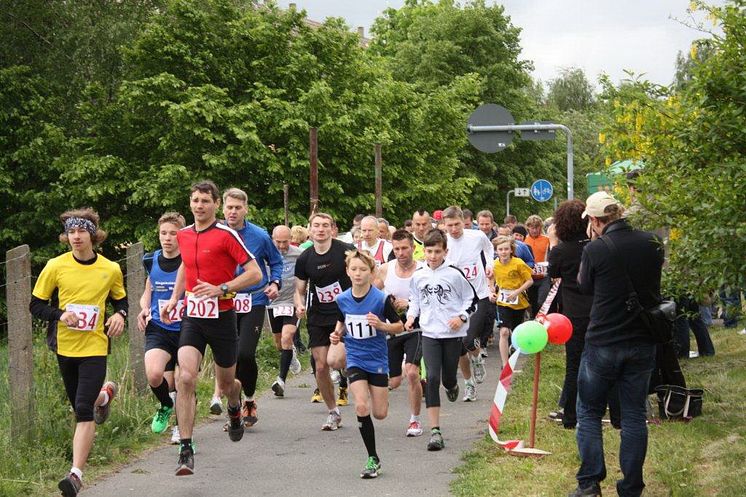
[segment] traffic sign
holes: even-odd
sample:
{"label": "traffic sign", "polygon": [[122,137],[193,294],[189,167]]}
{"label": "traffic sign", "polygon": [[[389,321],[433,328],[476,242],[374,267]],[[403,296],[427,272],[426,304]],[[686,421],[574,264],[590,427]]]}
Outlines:
{"label": "traffic sign", "polygon": [[530,188],[516,188],[515,187],[514,192],[515,197],[531,197]]}
{"label": "traffic sign", "polygon": [[534,182],[531,187],[531,197],[535,200],[541,202],[548,201],[552,197],[553,193],[553,189],[552,184],[548,181],[544,179],[539,179]]}
{"label": "traffic sign", "polygon": [[[486,126],[513,125],[515,121],[509,111],[504,107],[494,104],[483,104],[474,111],[469,118],[468,123],[469,126]],[[467,138],[473,146],[479,150],[486,153],[494,153],[504,149],[513,141],[513,133],[510,131],[468,132]]]}
{"label": "traffic sign", "polygon": [[[556,137],[556,130],[553,129],[549,130],[538,130],[522,130],[520,135],[522,140],[531,141],[535,141],[554,140]],[[519,124],[521,125],[534,125],[555,124],[550,121],[526,121]]]}

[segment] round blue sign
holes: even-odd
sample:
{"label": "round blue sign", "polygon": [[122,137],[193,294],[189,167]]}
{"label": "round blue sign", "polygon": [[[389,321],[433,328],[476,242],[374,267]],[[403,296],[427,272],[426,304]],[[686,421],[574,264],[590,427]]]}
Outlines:
{"label": "round blue sign", "polygon": [[553,195],[553,189],[552,184],[548,181],[544,179],[539,179],[534,182],[531,187],[530,190],[532,198],[537,201],[542,202],[548,201]]}

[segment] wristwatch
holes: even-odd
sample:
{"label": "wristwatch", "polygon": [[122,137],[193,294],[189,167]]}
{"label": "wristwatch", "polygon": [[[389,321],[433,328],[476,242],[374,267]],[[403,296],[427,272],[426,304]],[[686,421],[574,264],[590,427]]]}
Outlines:
{"label": "wristwatch", "polygon": [[126,319],[128,314],[126,310],[122,309],[120,310],[119,310],[116,312],[122,316],[122,317]]}
{"label": "wristwatch", "polygon": [[463,313],[459,315],[459,317],[463,323],[466,323],[468,320],[468,315],[464,313]]}
{"label": "wristwatch", "polygon": [[223,283],[225,284],[220,285],[220,289],[223,297],[226,297],[229,292],[229,288],[227,284]]}
{"label": "wristwatch", "polygon": [[269,283],[271,284],[275,284],[277,287],[278,291],[280,290],[282,285],[280,280],[274,280]]}

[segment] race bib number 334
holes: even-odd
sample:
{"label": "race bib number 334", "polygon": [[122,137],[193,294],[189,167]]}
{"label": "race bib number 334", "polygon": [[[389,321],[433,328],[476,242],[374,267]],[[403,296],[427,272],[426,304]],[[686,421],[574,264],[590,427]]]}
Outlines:
{"label": "race bib number 334", "polygon": [[78,318],[78,323],[74,326],[67,326],[71,329],[81,331],[94,331],[97,327],[100,314],[100,310],[98,306],[93,305],[73,304],[67,304],[65,310],[69,312],[74,312]]}

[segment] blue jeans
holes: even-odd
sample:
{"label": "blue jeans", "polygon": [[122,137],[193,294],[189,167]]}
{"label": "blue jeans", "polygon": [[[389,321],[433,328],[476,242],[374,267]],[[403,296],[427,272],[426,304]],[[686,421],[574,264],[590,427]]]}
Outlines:
{"label": "blue jeans", "polygon": [[624,478],[616,483],[619,496],[640,496],[644,488],[643,467],[647,448],[648,434],[646,422],[646,400],[651,373],[655,362],[655,346],[651,344],[636,344],[628,342],[609,346],[596,346],[586,343],[581,358],[578,380],[577,412],[578,416],[577,441],[581,463],[576,477],[581,488],[606,479],[606,470],[604,458],[601,420],[604,415],[609,391],[617,385],[621,407],[621,428],[620,465]]}
{"label": "blue jeans", "polygon": [[736,327],[741,316],[741,288],[729,287],[722,287],[719,293],[719,296],[723,305],[723,311],[722,315],[724,327]]}

